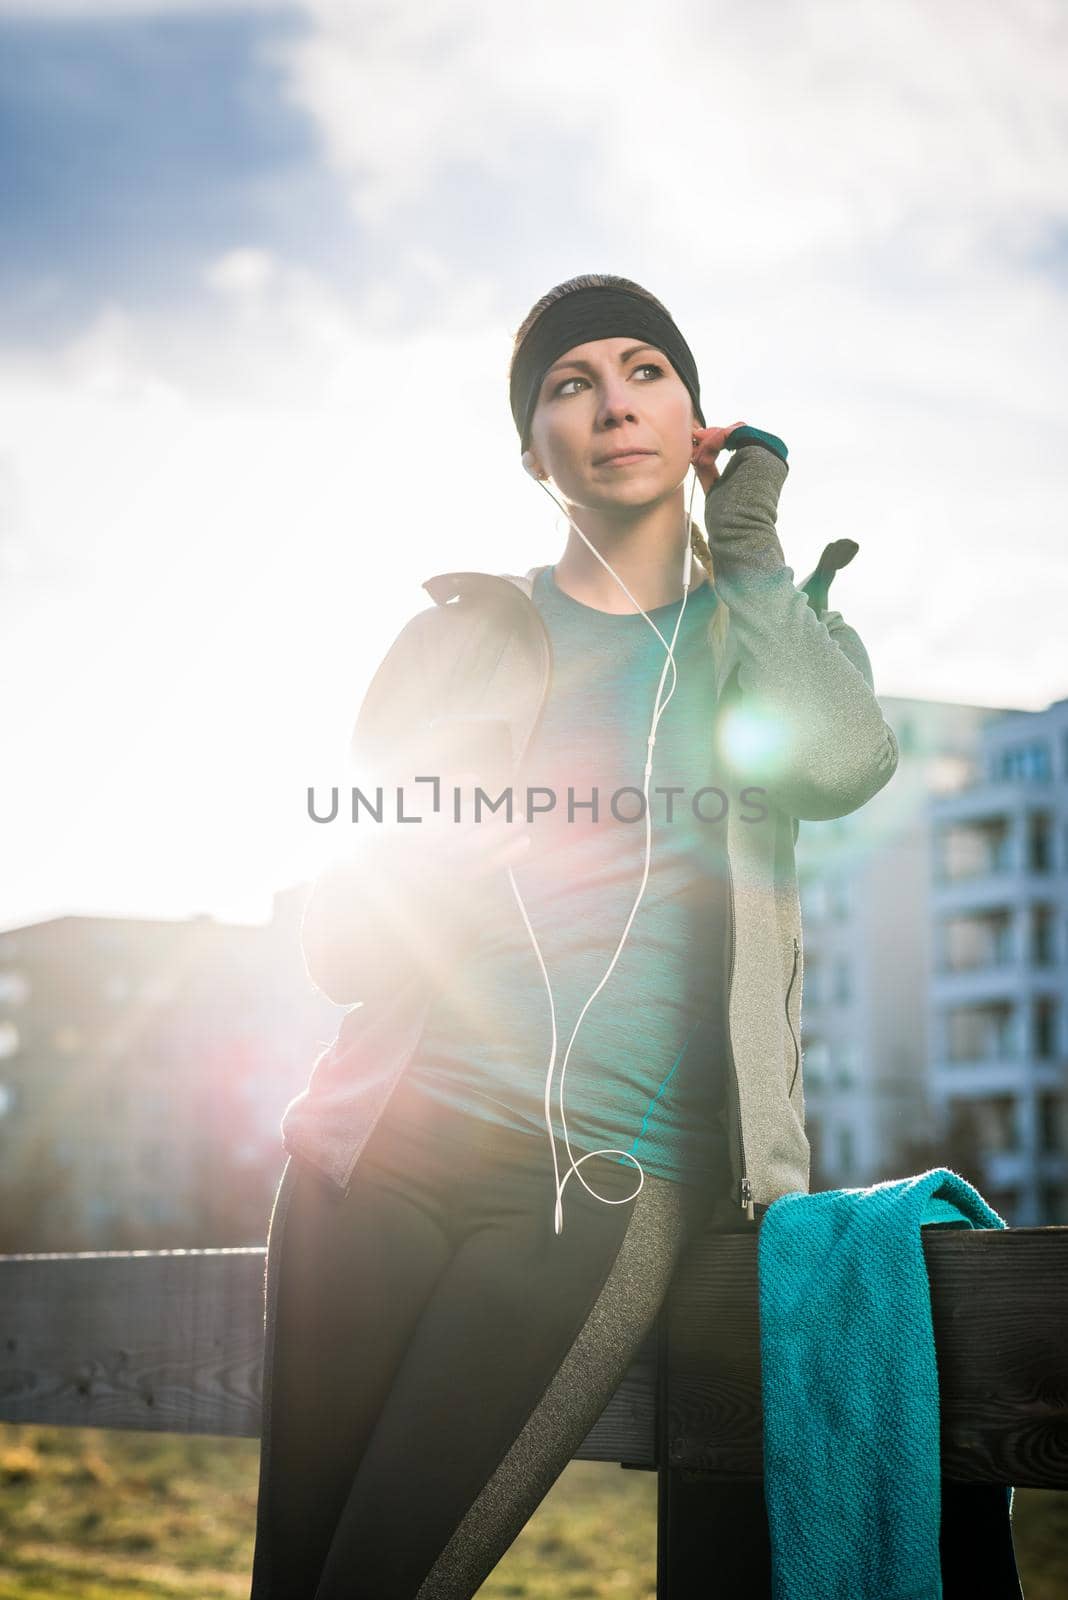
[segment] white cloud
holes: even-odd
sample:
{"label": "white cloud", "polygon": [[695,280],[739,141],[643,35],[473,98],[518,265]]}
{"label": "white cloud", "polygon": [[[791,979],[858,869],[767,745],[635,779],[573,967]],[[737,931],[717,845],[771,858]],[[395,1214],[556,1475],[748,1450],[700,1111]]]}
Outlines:
{"label": "white cloud", "polygon": [[[357,214],[368,224],[383,226],[398,207],[431,193],[449,163],[467,159],[506,179],[524,150],[563,131],[584,136],[596,154],[596,183],[586,198],[590,220],[614,230],[621,218],[662,241],[703,241],[720,274],[734,280],[755,270],[768,278],[805,259],[850,257],[897,242],[932,273],[985,269],[995,230],[1029,244],[1029,230],[1064,211],[1065,128],[1062,111],[1068,16],[1053,4],[942,3],[811,0],[804,6],[747,7],[743,22],[728,0],[666,0],[653,21],[644,0],[546,0],[533,11],[480,0],[448,0],[428,12],[423,0],[355,7],[346,0],[305,0],[314,29],[279,46],[296,101],[319,123],[333,164],[348,177]],[[568,173],[558,173],[561,194],[567,197]]]}
{"label": "white cloud", "polygon": [[211,15],[222,12],[298,10],[302,9],[302,0],[0,0],[0,18],[22,19],[38,21],[61,20],[89,22],[157,15],[199,15],[210,21]]}
{"label": "white cloud", "polygon": [[235,300],[261,295],[271,284],[275,276],[275,262],[270,251],[254,248],[237,248],[224,253],[205,268],[204,279],[208,287]]}
{"label": "white cloud", "polygon": [[[707,419],[742,417],[783,435],[792,451],[778,532],[798,582],[833,537],[854,536],[862,548],[832,595],[868,643],[880,692],[1034,708],[1064,694],[1065,317],[1063,284],[1030,260],[1062,212],[1064,15],[1057,6],[809,4],[800,8],[671,5],[656,20],[627,0],[572,9],[552,0],[532,12],[480,4],[357,6],[309,0],[310,35],[272,44],[388,270],[358,295],[250,239],[202,263],[209,306],[142,311],[111,302],[57,352],[6,352],[0,367],[0,564],[6,593],[0,677],[21,687],[7,707],[7,753],[34,784],[9,796],[0,838],[39,841],[1,871],[11,915],[41,899],[183,912],[307,872],[324,841],[301,816],[305,784],[338,782],[347,733],[369,674],[398,626],[425,601],[421,579],[450,567],[521,570],[560,554],[563,521],[520,470],[504,380],[512,331],[538,293],[573,272],[606,267],[646,281],[673,309],[699,361]],[[549,197],[504,258],[470,271],[446,226],[425,226],[419,211],[464,160],[492,203],[535,177]],[[408,322],[421,289],[433,322]],[[486,238],[516,223],[487,213]]]}

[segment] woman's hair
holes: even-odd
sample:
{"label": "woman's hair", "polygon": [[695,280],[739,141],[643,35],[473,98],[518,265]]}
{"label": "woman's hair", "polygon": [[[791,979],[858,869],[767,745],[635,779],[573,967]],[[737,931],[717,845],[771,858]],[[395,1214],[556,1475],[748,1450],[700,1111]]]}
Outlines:
{"label": "woman's hair", "polygon": [[[567,294],[583,289],[602,288],[625,290],[644,297],[670,317],[668,310],[659,299],[643,286],[630,279],[613,274],[592,273],[575,276],[551,288],[531,307],[515,334],[509,366],[509,378],[519,350],[530,330],[544,311]],[[695,558],[706,571],[709,582],[715,587],[715,580],[712,556],[704,532],[695,520],[690,518],[690,539]],[[710,632],[712,647],[721,661],[724,649],[728,617],[727,608],[718,596]]]}

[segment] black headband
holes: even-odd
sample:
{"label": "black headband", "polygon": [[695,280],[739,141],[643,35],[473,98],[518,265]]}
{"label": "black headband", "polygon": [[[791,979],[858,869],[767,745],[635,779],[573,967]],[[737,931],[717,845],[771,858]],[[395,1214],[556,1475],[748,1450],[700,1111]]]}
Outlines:
{"label": "black headband", "polygon": [[670,314],[640,294],[616,288],[596,287],[574,290],[551,303],[530,328],[512,363],[510,382],[510,404],[523,451],[529,447],[531,422],[545,373],[567,351],[592,340],[629,336],[648,343],[664,353],[691,395],[700,426],[706,426],[700,405],[697,367],[692,352]]}

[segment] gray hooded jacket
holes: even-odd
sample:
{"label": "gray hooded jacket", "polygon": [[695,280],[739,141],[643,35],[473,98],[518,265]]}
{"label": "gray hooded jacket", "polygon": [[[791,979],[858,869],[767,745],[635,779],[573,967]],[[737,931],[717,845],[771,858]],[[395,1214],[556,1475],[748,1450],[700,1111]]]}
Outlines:
{"label": "gray hooded jacket", "polygon": [[[803,954],[794,849],[800,820],[833,819],[858,809],[888,782],[898,765],[898,743],[879,706],[866,647],[838,611],[825,610],[826,571],[798,589],[776,533],[777,499],[790,468],[775,452],[752,443],[738,448],[705,499],[704,516],[719,600],[729,613],[725,636],[710,622],[709,653],[718,693],[711,739],[720,787],[728,797],[727,830],[729,925],[723,947],[730,1067],[729,1143],[733,1215],[754,1219],[753,1207],[810,1187],[800,1042]],[[306,905],[301,939],[312,982],[347,1010],[334,1041],[316,1061],[308,1087],[287,1106],[282,1123],[283,1145],[339,1188],[346,1189],[361,1151],[418,1044],[433,984],[447,982],[451,962],[463,959],[477,933],[478,895],[447,878],[415,828],[364,823],[354,855],[321,874]],[[357,783],[364,794],[441,771],[450,716],[504,718],[511,728],[515,792],[522,792],[524,760],[550,689],[553,662],[548,634],[531,594],[537,566],[524,575],[452,572],[424,582],[434,604],[410,618],[387,653],[364,696],[351,744]]]}

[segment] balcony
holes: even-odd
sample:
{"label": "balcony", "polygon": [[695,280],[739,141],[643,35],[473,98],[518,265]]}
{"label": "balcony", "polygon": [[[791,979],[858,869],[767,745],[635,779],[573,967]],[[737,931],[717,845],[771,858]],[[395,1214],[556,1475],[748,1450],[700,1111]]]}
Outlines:
{"label": "balcony", "polygon": [[985,1176],[984,1193],[988,1188],[1002,1190],[1009,1189],[1017,1191],[1027,1186],[1031,1181],[1033,1174],[1032,1164],[1026,1152],[1020,1148],[997,1150],[980,1150]]}
{"label": "balcony", "polygon": [[1014,970],[1019,959],[1019,952],[1014,932],[1012,911],[1005,907],[976,914],[946,918],[937,931],[938,975],[950,978],[980,973],[990,975]]}
{"label": "balcony", "polygon": [[1054,817],[1050,808],[1009,808],[1003,803],[984,814],[944,816],[939,809],[932,811],[932,887],[938,905],[969,907],[1013,903],[1054,871]]}
{"label": "balcony", "polygon": [[[1039,971],[1021,962],[954,971],[944,967],[934,969],[931,980],[931,993],[934,1003],[941,1009],[955,1008],[973,1010],[996,1008],[1026,1008],[1044,997],[1052,978],[1049,971]],[[984,1050],[968,1050],[968,1055],[984,1055]]]}

